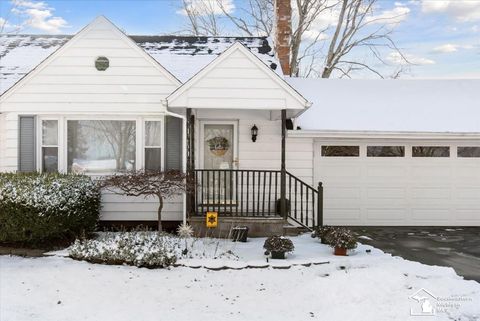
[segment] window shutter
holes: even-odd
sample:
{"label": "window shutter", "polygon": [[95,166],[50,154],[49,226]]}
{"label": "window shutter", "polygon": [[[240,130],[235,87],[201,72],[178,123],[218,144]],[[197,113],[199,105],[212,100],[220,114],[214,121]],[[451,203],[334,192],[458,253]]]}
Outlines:
{"label": "window shutter", "polygon": [[18,171],[23,172],[31,172],[36,171],[36,152],[35,143],[36,139],[35,128],[35,116],[19,116],[19,128],[18,151]]}
{"label": "window shutter", "polygon": [[170,116],[165,117],[166,124],[165,127],[165,162],[165,170],[182,170],[182,119]]}

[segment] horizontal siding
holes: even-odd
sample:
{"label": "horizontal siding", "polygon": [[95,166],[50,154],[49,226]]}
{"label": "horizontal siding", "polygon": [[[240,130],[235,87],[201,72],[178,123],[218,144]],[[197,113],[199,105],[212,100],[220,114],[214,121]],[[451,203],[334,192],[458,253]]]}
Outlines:
{"label": "horizontal siding", "polygon": [[0,114],[0,172],[4,172],[6,170],[4,165],[6,158],[6,115],[4,114]]}
{"label": "horizontal siding", "polygon": [[[158,199],[154,198],[132,197],[114,194],[110,192],[104,192],[102,195],[102,201],[101,220],[157,220]],[[166,200],[162,212],[162,220],[183,220],[183,212],[182,210],[183,202],[181,197],[177,197]]]}
{"label": "horizontal siding", "polygon": [[2,165],[1,170],[6,172],[13,171],[17,171],[18,159],[18,113],[5,113],[0,116],[3,116],[3,121],[4,127],[3,131],[0,136],[0,138],[3,142],[2,161]]}
{"label": "horizontal siding", "polygon": [[171,102],[171,106],[198,108],[239,109],[261,109],[270,110],[299,107],[299,102],[272,77],[271,70],[263,70],[248,55],[238,48],[232,51],[210,70],[204,73],[200,79],[193,83],[191,87],[186,89],[181,95]]}
{"label": "horizontal siding", "polygon": [[[100,113],[121,113],[135,111],[139,113],[163,112],[165,108],[161,103],[177,86],[159,67],[157,63],[144,54],[140,48],[132,47],[130,40],[123,35],[118,34],[113,27],[103,21],[91,26],[83,33],[60,49],[60,54],[55,56],[49,63],[41,68],[37,74],[18,87],[14,93],[6,98],[1,107],[3,112],[53,113],[67,110],[71,113],[93,112]],[[98,71],[95,67],[95,61],[98,56],[106,56],[109,60],[109,68],[104,71]]]}

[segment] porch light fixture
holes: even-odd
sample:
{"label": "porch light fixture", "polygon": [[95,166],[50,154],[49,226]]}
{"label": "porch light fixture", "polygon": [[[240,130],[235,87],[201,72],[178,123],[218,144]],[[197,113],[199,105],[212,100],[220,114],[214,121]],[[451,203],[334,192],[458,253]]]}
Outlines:
{"label": "porch light fixture", "polygon": [[254,124],[251,129],[252,141],[252,142],[256,142],[257,137],[258,133],[258,129],[256,125]]}

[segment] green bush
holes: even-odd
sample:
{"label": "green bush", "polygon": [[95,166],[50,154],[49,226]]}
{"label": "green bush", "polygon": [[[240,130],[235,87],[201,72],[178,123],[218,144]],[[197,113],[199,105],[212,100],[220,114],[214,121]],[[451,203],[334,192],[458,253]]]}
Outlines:
{"label": "green bush", "polygon": [[50,174],[28,173],[0,173],[0,243],[20,244],[30,246],[37,246],[62,241],[69,241],[81,235],[90,233],[95,230],[98,222],[101,203],[101,193],[96,183],[86,176],[80,175],[54,173]]}

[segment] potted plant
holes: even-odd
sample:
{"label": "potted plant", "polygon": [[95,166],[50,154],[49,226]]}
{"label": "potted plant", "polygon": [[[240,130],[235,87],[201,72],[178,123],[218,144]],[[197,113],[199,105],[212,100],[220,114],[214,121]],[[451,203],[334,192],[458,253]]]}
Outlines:
{"label": "potted plant", "polygon": [[264,248],[271,254],[271,259],[285,259],[285,252],[293,252],[294,248],[293,242],[289,239],[283,236],[271,236],[266,239],[264,244]]}
{"label": "potted plant", "polygon": [[217,156],[221,156],[225,155],[228,150],[230,146],[230,144],[227,138],[219,136],[218,136],[208,140],[207,142],[209,146],[210,151]]}
{"label": "potted plant", "polygon": [[322,227],[317,227],[313,233],[315,234],[311,237],[316,237],[320,239],[322,244],[328,244],[328,234],[335,228],[331,226],[320,226]]}
{"label": "potted plant", "polygon": [[329,245],[334,248],[334,255],[347,256],[347,250],[353,249],[357,247],[357,241],[356,237],[353,232],[345,228],[341,227],[333,227],[326,237],[326,239]]}

